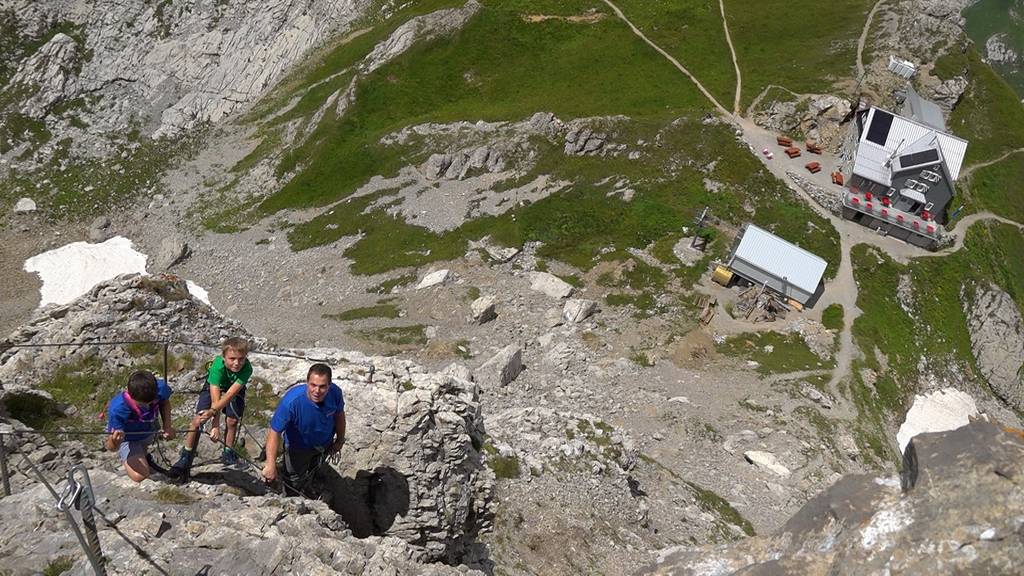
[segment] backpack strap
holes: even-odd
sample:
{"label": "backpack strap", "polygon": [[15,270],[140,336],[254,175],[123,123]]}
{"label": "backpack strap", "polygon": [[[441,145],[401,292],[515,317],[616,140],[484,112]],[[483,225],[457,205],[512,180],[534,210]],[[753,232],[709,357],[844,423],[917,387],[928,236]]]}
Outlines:
{"label": "backpack strap", "polygon": [[124,401],[129,407],[138,420],[142,421],[142,413],[141,409],[138,404],[130,395],[127,391],[122,392],[122,397]]}
{"label": "backpack strap", "polygon": [[[138,421],[143,422],[145,421],[142,410],[139,405],[130,395],[126,390],[122,394],[123,399],[129,407]],[[154,407],[159,401],[153,401],[147,408],[152,411]]]}

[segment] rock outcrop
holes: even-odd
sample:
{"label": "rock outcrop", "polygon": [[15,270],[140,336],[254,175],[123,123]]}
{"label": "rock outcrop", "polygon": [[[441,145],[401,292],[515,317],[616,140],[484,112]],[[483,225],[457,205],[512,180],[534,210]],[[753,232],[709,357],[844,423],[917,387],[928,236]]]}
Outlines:
{"label": "rock outcrop", "polygon": [[[0,343],[0,397],[18,388],[37,390],[39,378],[63,364],[98,359],[104,369],[117,370],[153,360],[158,351],[153,346],[95,346],[92,342],[127,342],[144,340],[207,343],[209,348],[192,351],[202,355],[218,353],[219,341],[230,336],[248,337],[261,345],[262,341],[254,338],[237,322],[223,317],[209,306],[193,298],[184,279],[169,275],[151,276],[125,275],[97,285],[84,295],[66,305],[50,305],[38,310],[32,318]],[[7,345],[35,345],[57,343],[70,344],[62,347],[35,347],[2,349]],[[183,353],[186,347],[173,347],[172,353]]]}
{"label": "rock outcrop", "polygon": [[727,546],[667,549],[661,553],[656,564],[639,572],[645,574],[701,575],[742,573],[804,576],[860,574],[1012,574],[1024,561],[1024,499],[1018,485],[1024,474],[1024,434],[989,422],[977,421],[955,431],[918,435],[911,442],[904,457],[902,477],[881,478],[868,475],[846,476],[808,503],[773,536],[757,537]]}
{"label": "rock outcrop", "polygon": [[978,288],[973,302],[965,302],[965,311],[974,354],[979,369],[997,396],[1013,409],[1019,411],[1024,410],[1024,318],[1012,297],[994,285]]}
{"label": "rock outcrop", "polygon": [[415,17],[400,26],[385,40],[376,45],[359,66],[364,73],[370,73],[402,54],[418,41],[425,41],[449,34],[462,27],[480,8],[480,4],[474,0],[469,0],[465,5],[459,8],[440,10],[424,15]]}
{"label": "rock outcrop", "polygon": [[[187,356],[191,362],[217,354],[217,348],[187,342],[216,342],[229,335],[249,337],[258,349],[249,353],[260,388],[255,394],[280,394],[296,381],[303,381],[314,358],[334,367],[334,380],[346,393],[347,441],[340,464],[323,469],[319,486],[339,519],[330,521],[340,546],[351,546],[361,562],[369,562],[375,555],[353,542],[357,538],[385,537],[402,541],[400,556],[408,563],[444,561],[455,565],[474,554],[476,535],[491,528],[491,497],[493,474],[482,465],[483,422],[476,385],[457,373],[430,373],[412,362],[329,349],[279,351],[250,336],[238,325],[189,295],[185,281],[171,276],[127,276],[103,283],[68,305],[43,308],[29,323],[6,338],[2,344],[69,342],[76,345],[58,348],[6,348],[0,358],[0,416],[16,414],[29,398],[52,412],[50,420],[74,415],[76,406],[66,406],[41,389],[39,383],[61,368],[86,372],[93,382],[132,366],[159,364],[160,347],[142,349],[134,345],[103,347],[89,343],[98,341],[168,339],[183,342],[171,346],[170,383],[180,394],[174,398],[175,414],[186,417],[192,410],[189,393],[198,391],[203,381],[202,367],[178,365]],[[82,461],[92,469],[118,469],[114,460],[81,443],[57,449],[36,437],[20,437],[13,448],[28,453],[58,479],[72,462]],[[279,505],[258,499],[265,491],[250,471],[238,488],[246,495],[226,509],[213,508],[220,522],[230,523],[240,536],[248,531],[232,523],[235,514],[262,518],[260,509]],[[196,511],[177,518],[181,542],[168,541],[167,548],[205,546],[202,534],[188,527],[192,521],[213,522],[214,516],[203,520],[206,507],[198,506]],[[281,547],[276,557],[294,572],[316,571],[314,560],[284,553],[291,548]],[[192,500],[208,493],[209,485],[195,481],[180,488]],[[9,554],[22,544],[0,537],[0,557]],[[27,477],[14,482],[20,490],[30,488]],[[329,564],[341,560],[329,554],[317,556]],[[258,439],[266,433],[252,420]],[[4,526],[15,525],[0,511]],[[295,521],[316,523],[316,515]],[[363,563],[355,571],[371,570]],[[270,573],[268,567],[250,573]],[[254,415],[265,420],[269,412]]]}
{"label": "rock outcrop", "polygon": [[[355,538],[340,516],[324,503],[270,495],[239,497],[228,488],[212,484],[202,492],[166,486],[149,480],[137,486],[121,474],[93,469],[90,473],[100,512],[97,525],[109,575],[136,574],[148,571],[177,576],[211,570],[253,575],[298,574],[436,575],[483,574],[477,571],[415,561],[416,548],[396,537]],[[74,537],[69,534],[65,517],[54,509],[54,499],[41,483],[0,500],[0,553],[4,558],[4,572],[16,576],[36,575],[51,562],[62,557],[72,561],[70,574],[91,574],[91,569]]]}
{"label": "rock outcrop", "polygon": [[[417,546],[419,559],[457,563],[469,553],[479,532],[491,529],[491,496],[493,476],[482,464],[480,450],[485,438],[477,386],[467,380],[448,374],[431,373],[409,361],[327,349],[303,350],[294,355],[324,359],[334,367],[334,381],[345,391],[348,426],[346,448],[335,478],[326,482],[333,509],[338,510],[355,536],[392,535]],[[272,383],[279,394],[291,384],[304,379],[310,360],[257,355],[254,361],[255,372]]]}
{"label": "rock outcrop", "polygon": [[21,111],[35,118],[43,118],[58,102],[68,102],[86,95],[95,103],[83,112],[95,132],[109,132],[133,125],[143,126],[143,133],[171,137],[205,122],[216,122],[256,99],[285,71],[332,32],[347,27],[363,13],[370,3],[364,0],[339,0],[247,2],[196,1],[175,3],[121,0],[81,5],[63,2],[15,2],[14,12],[18,29],[27,36],[42,35],[59,23],[78,32],[72,36],[58,32],[19,65],[10,87],[30,91]]}

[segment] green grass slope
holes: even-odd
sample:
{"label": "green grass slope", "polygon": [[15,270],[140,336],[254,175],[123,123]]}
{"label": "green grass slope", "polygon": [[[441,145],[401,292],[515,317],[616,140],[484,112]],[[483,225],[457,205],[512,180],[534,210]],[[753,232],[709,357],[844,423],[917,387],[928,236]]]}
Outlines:
{"label": "green grass slope", "polygon": [[769,85],[779,85],[798,93],[826,93],[835,81],[852,80],[855,75],[857,42],[873,0],[838,0],[830,2],[790,2],[779,0],[752,2],[744,0],[724,0],[731,34],[736,49],[743,80],[742,105],[746,106]]}
{"label": "green grass slope", "polygon": [[731,110],[735,89],[736,78],[717,0],[688,0],[684,1],[648,0],[618,0],[616,4],[630,20],[650,39],[673,56],[696,77],[722,105]]}

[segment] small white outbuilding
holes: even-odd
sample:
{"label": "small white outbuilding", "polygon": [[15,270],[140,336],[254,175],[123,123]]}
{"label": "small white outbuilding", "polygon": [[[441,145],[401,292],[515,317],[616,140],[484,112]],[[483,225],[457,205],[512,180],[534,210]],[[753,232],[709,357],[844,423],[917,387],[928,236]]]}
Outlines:
{"label": "small white outbuilding", "polygon": [[727,264],[733,273],[759,286],[767,283],[768,288],[805,306],[814,297],[817,292],[827,265],[825,260],[753,224],[747,224]]}

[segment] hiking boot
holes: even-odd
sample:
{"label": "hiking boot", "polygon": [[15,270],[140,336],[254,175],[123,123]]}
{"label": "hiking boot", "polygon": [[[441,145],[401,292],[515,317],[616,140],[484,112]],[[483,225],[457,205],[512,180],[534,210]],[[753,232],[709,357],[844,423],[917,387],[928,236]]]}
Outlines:
{"label": "hiking boot", "polygon": [[182,447],[179,460],[167,470],[167,476],[181,480],[183,482],[187,482],[194,457],[194,452],[183,449]]}
{"label": "hiking boot", "polygon": [[239,463],[239,459],[236,453],[232,449],[227,448],[223,449],[220,457],[220,461],[224,466],[229,467],[236,467]]}

